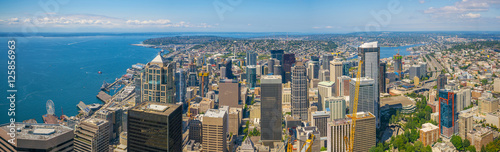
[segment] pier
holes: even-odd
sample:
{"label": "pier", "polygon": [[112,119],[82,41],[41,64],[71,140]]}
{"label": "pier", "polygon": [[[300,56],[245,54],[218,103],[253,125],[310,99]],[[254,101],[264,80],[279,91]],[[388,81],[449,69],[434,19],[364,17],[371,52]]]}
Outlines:
{"label": "pier", "polygon": [[109,102],[109,101],[112,97],[110,95],[103,91],[100,91],[96,97],[101,100],[105,103]]}

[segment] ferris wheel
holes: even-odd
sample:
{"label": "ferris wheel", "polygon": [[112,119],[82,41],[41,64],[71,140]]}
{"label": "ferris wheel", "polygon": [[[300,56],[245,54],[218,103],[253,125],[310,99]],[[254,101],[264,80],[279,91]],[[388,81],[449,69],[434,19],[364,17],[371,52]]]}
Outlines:
{"label": "ferris wheel", "polygon": [[54,115],[55,109],[54,108],[54,104],[52,100],[48,100],[46,103],[46,106],[47,114],[52,115]]}

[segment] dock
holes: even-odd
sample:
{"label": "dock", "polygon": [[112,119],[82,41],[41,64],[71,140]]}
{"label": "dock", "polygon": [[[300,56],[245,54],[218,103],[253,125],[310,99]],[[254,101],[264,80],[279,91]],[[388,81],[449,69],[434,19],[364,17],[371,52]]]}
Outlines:
{"label": "dock", "polygon": [[110,95],[103,91],[100,91],[96,97],[106,103],[112,98]]}

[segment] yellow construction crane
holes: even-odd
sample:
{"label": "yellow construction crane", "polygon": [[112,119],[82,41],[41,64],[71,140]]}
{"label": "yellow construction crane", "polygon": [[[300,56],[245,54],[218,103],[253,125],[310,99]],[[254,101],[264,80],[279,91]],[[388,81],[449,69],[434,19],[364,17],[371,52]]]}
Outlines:
{"label": "yellow construction crane", "polygon": [[351,105],[350,105],[353,110],[352,111],[352,115],[351,130],[350,135],[349,137],[345,136],[344,137],[344,143],[346,144],[347,150],[349,152],[353,152],[353,147],[355,131],[357,116],[357,111],[359,92],[361,71],[361,66],[363,62],[364,61],[359,61],[357,73],[356,78],[355,91],[353,104]]}
{"label": "yellow construction crane", "polygon": [[311,148],[315,137],[314,134],[311,133],[309,137],[303,145],[301,149],[301,152],[311,152]]}
{"label": "yellow construction crane", "polygon": [[196,96],[192,98],[187,101],[188,107],[187,106],[188,110],[186,116],[187,114],[187,118],[188,116],[190,120],[192,118],[190,110],[190,106],[191,106],[190,102],[194,99],[196,98]]}

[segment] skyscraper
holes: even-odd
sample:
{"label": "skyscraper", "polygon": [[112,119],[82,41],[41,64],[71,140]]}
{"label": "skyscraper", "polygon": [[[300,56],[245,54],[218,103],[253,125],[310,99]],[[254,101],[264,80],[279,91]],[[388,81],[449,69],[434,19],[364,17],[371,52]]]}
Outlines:
{"label": "skyscraper", "polygon": [[[227,139],[226,141],[227,135],[228,124],[227,121],[228,121],[227,116],[228,118],[227,112],[216,109],[209,109],[205,114],[203,117],[203,131],[202,129],[203,138],[202,142],[203,151],[218,151],[227,152]],[[182,147],[183,146],[177,145],[178,147]]]}
{"label": "skyscraper", "polygon": [[327,132],[327,151],[332,152],[343,152],[347,151],[347,147],[345,141],[344,142],[344,137],[346,137],[350,138],[350,134],[351,128],[352,119],[348,118],[344,118],[342,119],[335,119],[332,121],[328,123]]}
{"label": "skyscraper", "polygon": [[[375,88],[375,83],[373,79],[368,77],[362,77],[360,83],[358,101],[358,112],[366,112],[375,113],[376,120],[378,123],[379,119],[378,114],[378,110],[379,106],[378,106],[374,95],[375,91],[373,91]],[[356,78],[352,78],[350,84],[350,97],[354,97],[350,99],[349,106],[349,113],[352,113],[353,108],[351,107],[353,104],[354,100],[355,86],[356,82]]]}
{"label": "skyscraper", "polygon": [[176,90],[174,78],[175,71],[175,66],[176,66],[175,62],[169,62],[163,58],[159,53],[151,62],[147,64],[145,68],[145,72],[141,74],[141,98],[142,98],[141,102],[151,101],[155,102],[168,103],[175,103],[175,90]]}
{"label": "skyscraper", "polygon": [[268,60],[267,64],[268,68],[268,73],[265,74],[273,73],[275,76],[276,75],[281,75],[281,73],[279,73],[275,74],[272,72],[274,72],[275,59],[268,59],[267,62]]}
{"label": "skyscraper", "polygon": [[247,72],[246,70],[247,78],[247,86],[248,88],[252,88],[256,87],[256,76],[257,78],[256,70],[256,66],[254,65],[251,65],[247,66]]}
{"label": "skyscraper", "polygon": [[330,54],[324,54],[322,57],[322,62],[321,60],[322,67],[320,67],[324,70],[329,70],[330,62],[331,61],[334,59],[334,56]]}
{"label": "skyscraper", "polygon": [[447,78],[444,74],[440,74],[437,79],[437,89],[439,93],[439,90],[444,89],[446,84],[447,84]]}
{"label": "skyscraper", "polygon": [[324,100],[325,105],[325,108],[329,108],[330,110],[330,117],[333,121],[333,119],[338,119],[345,118],[346,112],[346,102],[344,98],[345,97],[329,97]]}
{"label": "skyscraper", "polygon": [[471,93],[472,93],[470,88],[463,88],[458,91],[456,91],[456,105],[457,111],[461,111],[465,109],[465,108],[470,106],[471,104]]}
{"label": "skyscraper", "polygon": [[246,53],[246,65],[257,65],[257,53],[256,53],[253,51],[248,50]]}
{"label": "skyscraper", "polygon": [[232,71],[232,59],[231,61],[230,59],[226,61],[225,67],[226,73],[225,71],[225,76],[229,79],[234,79],[234,77]]}
{"label": "skyscraper", "polygon": [[402,57],[398,52],[397,54],[393,56],[394,66],[394,72],[397,72],[398,74],[398,80],[401,80],[402,76],[403,66],[402,61]]}
{"label": "skyscraper", "polygon": [[439,114],[440,118],[439,123],[440,133],[444,136],[448,138],[452,138],[451,137],[454,133],[454,131],[455,123],[458,118],[458,113],[456,107],[456,102],[455,100],[456,96],[455,94],[452,90],[442,89],[440,90],[439,91],[439,99],[440,107]]}
{"label": "skyscraper", "polygon": [[[330,119],[330,115],[329,112],[325,111],[316,111],[311,113],[313,119],[311,123],[312,126],[316,126],[318,129],[320,133],[320,137],[326,137],[327,136],[326,131],[327,133],[327,127],[328,119]],[[315,137],[318,138],[320,138],[319,137]]]}
{"label": "skyscraper", "polygon": [[308,119],[308,115],[307,110],[309,108],[308,95],[307,82],[306,73],[306,69],[302,62],[298,62],[292,69],[293,69],[292,74],[292,81],[291,85],[292,91],[292,116],[296,119],[306,120]]}
{"label": "skyscraper", "polygon": [[380,78],[379,79],[380,54],[380,47],[378,46],[378,42],[371,42],[369,43],[365,43],[358,47],[359,52],[358,53],[361,59],[362,63],[361,68],[362,68],[361,75],[363,77],[368,77],[372,78],[374,82],[373,86],[374,86],[373,94],[375,101],[375,111],[369,111],[376,116],[377,128],[379,127],[379,117],[378,110],[380,98],[379,82]]}
{"label": "skyscraper", "polygon": [[281,141],[281,136],[282,108],[282,83],[281,76],[277,75],[266,75],[261,78],[261,122],[261,128],[262,132],[261,135],[261,139],[266,146],[273,146],[273,142],[277,141]]}
{"label": "skyscraper", "polygon": [[355,62],[345,61],[343,62],[342,63],[342,75],[346,76],[350,76],[349,72],[350,68],[354,66],[353,62],[354,63]]}
{"label": "skyscraper", "polygon": [[199,78],[199,95],[203,98],[208,91],[209,79],[209,73],[205,72],[201,72],[198,74]]}
{"label": "skyscraper", "polygon": [[295,54],[283,54],[283,60],[281,61],[282,73],[282,78],[285,77],[282,81],[282,83],[285,83],[291,81],[291,69],[293,65],[296,61],[295,58]]}
{"label": "skyscraper", "polygon": [[182,112],[181,105],[164,103],[144,102],[128,111],[128,137],[127,145],[128,151],[181,151],[182,149],[182,138]]}
{"label": "skyscraper", "polygon": [[281,64],[283,60],[283,58],[284,50],[273,50],[269,51],[271,52],[271,58],[272,58],[276,59],[280,61]]}
{"label": "skyscraper", "polygon": [[332,81],[323,81],[318,83],[318,110],[321,111],[326,110],[324,109],[328,106],[325,103],[325,99],[329,97],[334,96],[335,90],[335,83]]}
{"label": "skyscraper", "polygon": [[321,69],[319,72],[319,81],[330,81],[330,75],[329,70],[325,69]]}
{"label": "skyscraper", "polygon": [[111,124],[107,120],[95,118],[90,118],[82,121],[76,128],[75,133],[75,137],[74,150],[77,152],[86,152],[93,151],[91,152],[107,151],[109,148],[110,134]]}
{"label": "skyscraper", "polygon": [[[354,138],[353,151],[358,152],[364,152],[369,151],[370,147],[376,146],[376,126],[375,117],[372,113],[368,112],[358,112],[357,115],[356,125]],[[345,117],[352,119],[352,114],[349,114]]]}
{"label": "skyscraper", "polygon": [[379,89],[380,93],[386,93],[386,76],[385,78],[386,71],[386,67],[387,63],[383,62],[381,62],[379,68]]}
{"label": "skyscraper", "polygon": [[219,81],[219,107],[224,106],[226,106],[238,108],[242,108],[241,104],[240,106],[239,104],[239,100],[241,96],[241,85],[237,80],[227,79],[223,79]]}
{"label": "skyscraper", "polygon": [[[334,60],[330,62],[330,80],[335,82],[337,84],[338,82],[337,78],[341,76],[342,76],[342,62],[338,60]],[[335,96],[338,96],[338,92],[337,90]]]}
{"label": "skyscraper", "polygon": [[351,77],[347,76],[340,76],[342,77],[338,77],[337,80],[338,84],[336,84],[336,90],[335,88],[336,92],[338,89],[339,95],[337,96],[349,96],[350,94],[350,92],[349,87],[350,87],[349,83],[351,79]]}
{"label": "skyscraper", "polygon": [[186,98],[185,100],[186,95],[187,85],[187,80],[186,72],[181,68],[179,68],[175,74],[176,92],[176,102],[181,102],[184,104],[186,104]]}
{"label": "skyscraper", "polygon": [[318,79],[319,69],[320,69],[319,62],[317,61],[309,61],[308,64],[308,68],[307,66],[308,72],[308,76],[309,80],[316,79]]}

